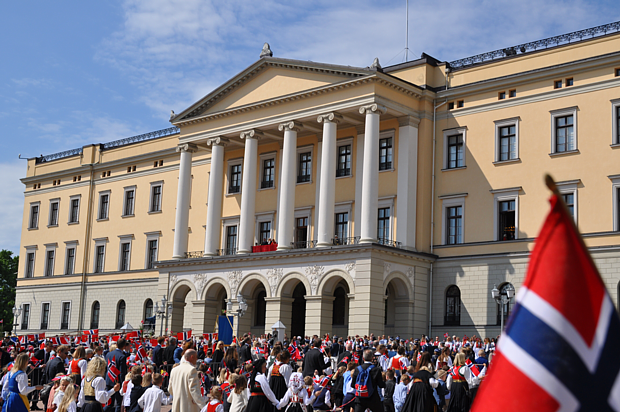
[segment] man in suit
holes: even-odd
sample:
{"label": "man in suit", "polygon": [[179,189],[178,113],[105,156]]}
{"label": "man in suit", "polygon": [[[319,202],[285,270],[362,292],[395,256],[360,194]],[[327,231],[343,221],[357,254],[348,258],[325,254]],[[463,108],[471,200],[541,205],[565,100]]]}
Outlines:
{"label": "man in suit", "polygon": [[321,339],[315,338],[313,342],[313,348],[307,352],[304,358],[303,367],[303,376],[314,376],[315,369],[318,372],[319,376],[323,374],[323,370],[328,368],[331,366],[331,362],[325,362],[324,356],[319,349],[321,345]]}
{"label": "man in suit", "polygon": [[[379,388],[385,388],[385,383],[383,380],[381,372],[382,372],[381,368],[373,363],[374,357],[373,351],[368,349],[363,351],[363,357],[364,363],[358,367],[357,376],[360,374],[359,368],[366,369],[372,366],[370,372],[370,376],[373,388],[373,392],[371,396],[367,398],[356,398],[354,410],[356,412],[364,412],[367,408],[372,412],[382,412],[384,409],[379,393]],[[352,382],[353,387],[356,382]]]}
{"label": "man in suit", "polygon": [[246,335],[243,340],[241,346],[239,350],[239,360],[240,364],[244,364],[247,361],[252,359],[251,354],[250,343],[251,345],[251,339],[250,337]]}
{"label": "man in suit", "polygon": [[[106,374],[105,378],[107,390],[113,389],[116,383],[122,383],[127,373],[127,357],[124,350],[127,345],[127,341],[124,339],[119,339],[117,343],[117,348],[107,354],[105,359],[108,366],[108,372],[109,371],[110,362],[114,361],[117,369],[120,372],[115,380],[110,379],[109,373]],[[104,412],[120,411],[123,399],[122,395],[118,392],[116,392],[112,395],[110,404],[104,408]]]}
{"label": "man in suit", "polygon": [[345,350],[340,353],[337,360],[337,367],[343,366],[347,366],[348,363],[353,360],[352,352],[353,346],[351,342],[347,342],[345,346]]}
{"label": "man in suit", "polygon": [[195,366],[197,361],[197,351],[190,349],[185,352],[184,357],[186,361],[174,368],[170,374],[170,382],[168,388],[169,392],[173,399],[172,410],[176,412],[200,412],[206,405],[201,395],[201,391],[200,387],[201,383]]}
{"label": "man in suit", "polygon": [[67,358],[70,349],[69,346],[62,345],[57,348],[56,353],[56,358],[52,359],[47,363],[45,371],[46,381],[51,382],[54,377],[59,373],[63,375],[66,374],[65,365],[65,359]]}
{"label": "man in suit", "polygon": [[[47,341],[43,349],[37,349],[32,356],[39,361],[39,365],[31,372],[31,381],[34,386],[47,383],[46,377],[44,371],[44,369],[50,358],[51,352],[53,348],[51,341]],[[34,390],[27,396],[31,402],[31,411],[41,410],[38,406],[39,395],[40,391]]]}
{"label": "man in suit", "polygon": [[155,365],[159,367],[162,365],[163,361],[163,350],[162,345],[165,341],[165,337],[161,336],[157,339],[158,344],[153,348],[152,353],[152,360]]}
{"label": "man in suit", "polygon": [[168,345],[163,349],[162,358],[162,364],[171,365],[167,368],[171,368],[175,363],[174,355],[177,348],[177,339],[174,337],[170,337],[168,341]]}

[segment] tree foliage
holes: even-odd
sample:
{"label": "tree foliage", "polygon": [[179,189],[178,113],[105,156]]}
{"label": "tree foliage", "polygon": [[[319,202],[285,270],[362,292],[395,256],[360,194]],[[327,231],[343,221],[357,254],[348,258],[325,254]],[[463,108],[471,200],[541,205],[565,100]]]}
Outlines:
{"label": "tree foliage", "polygon": [[3,321],[0,325],[0,329],[3,331],[9,331],[12,329],[14,317],[13,316],[12,309],[15,304],[16,289],[18,265],[19,256],[13,256],[13,252],[6,250],[1,250],[0,255],[0,317]]}

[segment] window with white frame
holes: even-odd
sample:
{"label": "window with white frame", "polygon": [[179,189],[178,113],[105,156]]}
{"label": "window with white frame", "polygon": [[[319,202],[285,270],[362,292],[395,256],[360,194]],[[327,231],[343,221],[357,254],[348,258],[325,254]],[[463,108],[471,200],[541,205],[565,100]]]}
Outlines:
{"label": "window with white frame", "polygon": [[310,234],[311,208],[301,208],[294,211],[294,237],[293,241],[294,243],[293,247],[296,249],[302,249],[309,248],[314,246],[314,242],[311,241]]}
{"label": "window with white frame", "polygon": [[346,139],[339,139],[337,142],[337,152],[336,177],[344,177],[352,175],[352,146],[353,140],[351,137]]}
{"label": "window with white frame", "polygon": [[35,262],[36,252],[37,246],[33,245],[33,246],[25,246],[26,252],[26,256],[24,268],[24,278],[30,278],[34,277]]}
{"label": "window with white frame", "polygon": [[97,218],[97,220],[107,220],[109,217],[109,211],[111,191],[107,190],[99,193],[99,208]]}
{"label": "window with white frame", "polygon": [[119,271],[130,271],[131,255],[131,250],[133,235],[123,235],[119,237],[120,241],[119,252]]}
{"label": "window with white frame", "polygon": [[[379,244],[384,244],[390,246],[394,245],[392,242],[394,238],[393,231],[394,226],[393,222],[394,216],[393,210],[394,204],[394,196],[389,196],[391,197],[380,198],[378,202],[377,229],[377,239]],[[359,222],[355,222],[356,226]]]}
{"label": "window with white frame", "polygon": [[238,194],[241,192],[242,174],[242,168],[243,158],[236,159],[228,160],[228,177],[227,194]]}
{"label": "window with white frame", "polygon": [[255,222],[256,220],[256,229],[255,236],[256,242],[260,245],[267,244],[269,239],[273,239],[273,224],[275,212],[265,212],[256,214]]}
{"label": "window with white frame", "polygon": [[76,259],[77,241],[66,242],[65,263],[65,268],[64,273],[67,275],[71,275],[75,273],[75,263]]}
{"label": "window with white frame", "polygon": [[222,248],[219,252],[220,255],[235,255],[237,250],[238,244],[238,234],[239,220],[238,216],[233,218],[228,218],[223,221],[222,241],[221,242]]}
{"label": "window with white frame", "polygon": [[551,124],[552,128],[551,145],[551,154],[558,154],[578,151],[577,150],[577,107],[565,108],[567,109],[556,110],[551,112]]}
{"label": "window with white frame", "polygon": [[612,213],[613,231],[620,231],[620,173],[619,175],[609,176],[612,184]]}
{"label": "window with white frame", "polygon": [[518,239],[519,195],[521,188],[516,188],[502,189],[490,191],[494,196],[494,218],[495,240],[500,241],[513,240]]}
{"label": "window with white frame", "polygon": [[71,302],[65,301],[61,303],[61,318],[60,329],[63,330],[69,330],[70,320]]}
{"label": "window with white frame", "polygon": [[103,273],[105,270],[105,257],[106,247],[108,240],[107,236],[104,238],[94,239],[95,245],[94,251],[93,266],[93,273]]}
{"label": "window with white frame", "polygon": [[312,178],[312,166],[313,150],[313,146],[304,146],[297,148],[297,184],[303,183],[307,183],[311,182]]}
{"label": "window with white frame", "polygon": [[27,330],[28,328],[30,316],[30,304],[28,303],[24,303],[20,306],[22,306],[22,316],[20,329],[23,330]]}
{"label": "window with white frame", "polygon": [[496,121],[495,124],[495,162],[504,162],[518,159],[519,157],[518,147],[519,131],[519,124],[520,118],[515,118]]}
{"label": "window with white frame", "polygon": [[145,233],[146,237],[146,244],[145,269],[153,269],[158,259],[159,243],[159,239],[161,235],[160,230],[155,232],[151,232]]}
{"label": "window with white frame", "polygon": [[158,182],[152,182],[150,192],[149,213],[157,213],[162,211],[163,182],[162,180]]}
{"label": "window with white frame", "polygon": [[620,99],[616,99],[611,101],[612,105],[612,145],[620,145]]}
{"label": "window with white frame", "polygon": [[393,170],[394,168],[393,155],[394,131],[389,131],[380,133],[379,146],[379,171]]}
{"label": "window with white frame", "polygon": [[442,202],[442,220],[443,224],[442,237],[442,244],[447,245],[464,244],[464,226],[465,198],[467,197],[467,193],[460,193],[462,194],[448,195],[439,197]]}
{"label": "window with white frame", "polygon": [[577,224],[578,211],[577,198],[577,193],[578,185],[582,182],[578,179],[574,180],[562,182],[556,182],[556,185],[566,205],[570,215],[571,215]]}
{"label": "window with white frame", "polygon": [[343,202],[335,205],[334,212],[334,236],[332,240],[334,245],[345,245],[350,243],[354,243],[354,239],[350,239],[350,231],[351,227],[350,222],[351,210],[352,202]]}
{"label": "window with white frame", "polygon": [[274,151],[269,153],[265,153],[260,155],[260,189],[269,189],[275,187],[275,170],[276,154]]}
{"label": "window with white frame", "polygon": [[80,200],[81,196],[81,195],[70,196],[69,218],[69,224],[72,224],[79,223]]}
{"label": "window with white frame", "polygon": [[40,202],[35,202],[37,203],[31,203],[30,206],[30,211],[28,229],[38,229],[39,216],[40,212]]}
{"label": "window with white frame", "polygon": [[51,201],[50,199],[49,213],[48,226],[53,227],[58,226],[59,220],[59,208],[60,200],[58,199],[52,199]]}
{"label": "window with white frame", "polygon": [[51,304],[48,302],[43,302],[41,307],[40,328],[42,330],[47,330],[49,325],[50,307]]}
{"label": "window with white frame", "polygon": [[123,217],[134,216],[135,212],[135,206],[136,186],[131,186],[126,188],[125,186],[124,191],[123,214],[122,215]]}
{"label": "window with white frame", "polygon": [[53,243],[51,244],[45,244],[46,248],[45,269],[44,274],[46,277],[50,277],[54,275],[55,264],[55,260],[57,244]]}
{"label": "window with white frame", "polygon": [[451,129],[443,131],[444,152],[443,161],[443,169],[446,170],[464,168],[466,165],[466,135],[467,129],[463,127],[464,128]]}

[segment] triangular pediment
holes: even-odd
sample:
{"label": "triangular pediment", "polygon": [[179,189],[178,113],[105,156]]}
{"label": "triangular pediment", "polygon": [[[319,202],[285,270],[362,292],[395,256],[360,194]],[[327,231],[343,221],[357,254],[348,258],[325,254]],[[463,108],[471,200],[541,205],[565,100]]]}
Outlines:
{"label": "triangular pediment", "polygon": [[371,74],[375,72],[375,70],[283,59],[271,58],[262,58],[242,72],[176,116],[172,121],[174,123],[209,114],[285,96]]}

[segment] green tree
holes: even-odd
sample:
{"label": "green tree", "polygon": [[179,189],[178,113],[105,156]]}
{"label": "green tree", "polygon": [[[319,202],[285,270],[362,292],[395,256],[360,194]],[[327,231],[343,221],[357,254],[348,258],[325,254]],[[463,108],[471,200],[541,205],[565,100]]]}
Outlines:
{"label": "green tree", "polygon": [[12,311],[15,304],[18,264],[19,256],[13,256],[13,252],[6,250],[2,250],[0,253],[0,302],[3,302],[0,306],[0,319],[2,319],[1,327],[2,331],[8,331],[12,330],[14,317]]}

